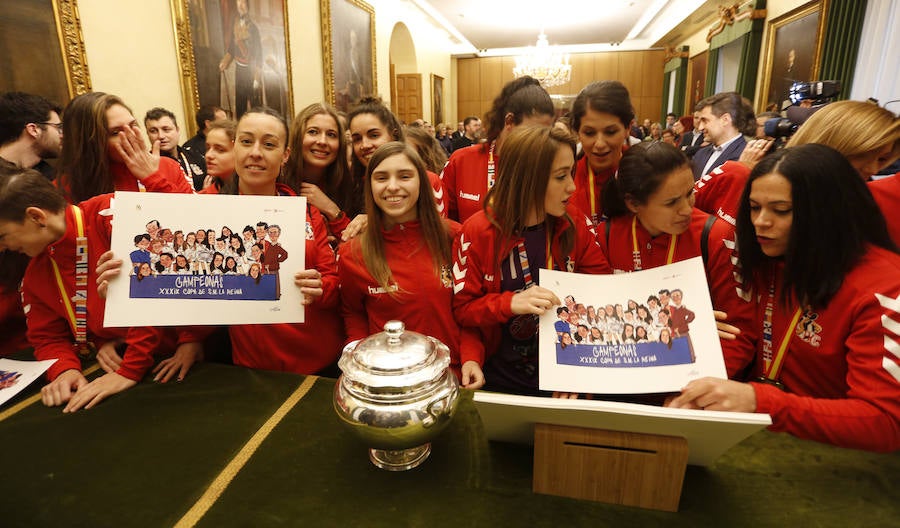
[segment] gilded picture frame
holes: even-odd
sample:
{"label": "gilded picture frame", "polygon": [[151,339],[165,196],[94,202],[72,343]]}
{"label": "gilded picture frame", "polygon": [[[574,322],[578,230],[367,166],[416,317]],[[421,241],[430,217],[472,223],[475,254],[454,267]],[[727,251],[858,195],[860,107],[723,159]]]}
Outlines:
{"label": "gilded picture frame", "polygon": [[293,96],[288,21],[287,0],[170,0],[181,81],[182,94],[188,138],[196,133],[195,114],[202,105],[215,105],[224,109],[236,120],[250,107],[262,105],[278,110],[290,123],[293,113]]}
{"label": "gilded picture frame", "polygon": [[92,91],[77,0],[10,0],[4,3],[4,12],[0,25],[5,36],[4,60],[0,68],[0,91],[22,91],[39,95],[63,106],[73,97]]}
{"label": "gilded picture frame", "polygon": [[321,0],[322,47],[325,90],[325,100],[340,110],[345,111],[362,96],[377,94],[377,81],[375,27],[375,15],[373,7],[361,0]]}
{"label": "gilded picture frame", "polygon": [[444,78],[435,74],[431,74],[432,102],[432,124],[436,126],[444,121]]}
{"label": "gilded picture frame", "polygon": [[788,90],[794,81],[817,81],[820,66],[828,0],[817,0],[801,6],[767,23],[764,68],[760,95],[758,99],[758,110],[763,111],[774,104],[780,111],[786,103]]}

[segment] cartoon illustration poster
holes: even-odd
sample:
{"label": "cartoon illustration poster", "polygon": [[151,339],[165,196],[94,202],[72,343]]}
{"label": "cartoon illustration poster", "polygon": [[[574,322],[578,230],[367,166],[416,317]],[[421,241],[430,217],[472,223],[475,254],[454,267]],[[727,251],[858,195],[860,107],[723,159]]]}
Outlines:
{"label": "cartoon illustration poster", "polygon": [[294,286],[293,275],[305,267],[305,244],[313,235],[311,226],[306,223],[306,199],[301,197],[278,197],[117,192],[114,202],[112,246],[115,255],[124,261],[122,274],[109,285],[104,324],[114,327],[145,325],[159,326],[304,322],[300,290]]}
{"label": "cartoon illustration poster", "polygon": [[539,337],[540,389],[551,391],[620,394],[680,391],[690,380],[706,376],[727,377],[701,257],[692,259],[653,269],[632,273],[600,276],[541,270],[541,285],[553,291],[565,304],[541,316]]}
{"label": "cartoon illustration poster", "polygon": [[8,359],[0,359],[0,405],[8,401],[48,370],[57,360],[55,359],[40,361],[23,361]]}

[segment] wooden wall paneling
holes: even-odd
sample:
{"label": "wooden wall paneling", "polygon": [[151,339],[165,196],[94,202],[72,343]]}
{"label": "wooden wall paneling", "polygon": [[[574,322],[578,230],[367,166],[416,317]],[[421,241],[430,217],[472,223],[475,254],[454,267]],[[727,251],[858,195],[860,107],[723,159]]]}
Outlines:
{"label": "wooden wall paneling", "polygon": [[[471,59],[459,59],[457,63],[457,96],[458,104],[475,102],[480,100],[480,60],[476,58]],[[465,115],[460,108],[458,118],[462,119]]]}
{"label": "wooden wall paneling", "polygon": [[662,93],[662,85],[665,79],[664,68],[665,52],[661,50],[645,51],[642,77],[645,83],[643,95],[649,95],[655,93]]}
{"label": "wooden wall paneling", "polygon": [[566,95],[573,94],[577,94],[581,89],[592,81],[594,77],[594,56],[597,54],[579,53],[570,56],[570,63],[572,66],[572,72],[571,81],[565,85],[566,90],[557,93]]}
{"label": "wooden wall paneling", "polygon": [[642,78],[644,58],[644,52],[620,52],[618,72],[616,79],[620,81],[628,88],[629,92],[632,97],[644,95],[644,83]]}
{"label": "wooden wall paneling", "polygon": [[499,93],[503,86],[502,75],[502,69],[503,65],[502,57],[489,57],[481,59],[481,77],[480,82],[481,100],[492,100],[495,95]]}
{"label": "wooden wall paneling", "polygon": [[606,53],[593,53],[593,78],[589,81],[618,80],[618,73],[620,58],[620,52],[608,52]]}
{"label": "wooden wall paneling", "polygon": [[[611,52],[576,54],[570,55],[570,63],[573,67],[572,80],[568,83],[548,90],[552,94],[575,95],[590,82],[604,80],[619,80],[628,87],[639,120],[647,117],[657,121],[662,99],[663,66],[664,50],[647,50],[634,52]],[[513,79],[512,70],[516,59],[510,56],[463,59],[457,61],[457,98],[458,120],[470,114],[483,117],[504,85]]]}
{"label": "wooden wall paneling", "polygon": [[[513,70],[516,64],[515,57],[509,56],[504,57],[500,57],[501,61],[501,87],[514,79]],[[496,92],[499,93],[499,90]]]}
{"label": "wooden wall paneling", "polygon": [[480,102],[460,102],[458,105],[458,121],[463,121],[466,117],[471,116],[480,116],[482,115]]}
{"label": "wooden wall paneling", "polygon": [[641,96],[634,96],[631,98],[635,113],[635,119],[637,124],[641,124],[645,118],[649,118],[652,121],[656,119],[655,116],[658,111],[651,113],[644,110],[650,107],[645,101],[645,98]]}

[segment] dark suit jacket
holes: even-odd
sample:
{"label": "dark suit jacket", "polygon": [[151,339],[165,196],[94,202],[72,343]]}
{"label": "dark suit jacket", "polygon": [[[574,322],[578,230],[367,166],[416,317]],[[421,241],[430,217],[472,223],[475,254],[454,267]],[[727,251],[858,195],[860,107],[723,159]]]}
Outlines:
{"label": "dark suit jacket", "polygon": [[[678,146],[689,158],[693,158],[696,152],[701,148],[700,145],[702,141],[702,134],[698,134],[693,132],[685,132],[682,136]],[[697,135],[701,137],[697,145],[692,145]]]}
{"label": "dark suit jacket", "polygon": [[[716,160],[710,169],[710,171],[721,165],[726,161],[733,160],[738,160],[743,150],[746,145],[746,141],[743,136],[740,136],[727,147]],[[704,175],[702,172],[713,152],[713,146],[709,145],[698,150],[693,158],[693,173],[695,181],[700,179]]]}
{"label": "dark suit jacket", "polygon": [[451,151],[455,151],[459,149],[471,146],[474,142],[464,135],[461,136],[453,140],[451,144]]}

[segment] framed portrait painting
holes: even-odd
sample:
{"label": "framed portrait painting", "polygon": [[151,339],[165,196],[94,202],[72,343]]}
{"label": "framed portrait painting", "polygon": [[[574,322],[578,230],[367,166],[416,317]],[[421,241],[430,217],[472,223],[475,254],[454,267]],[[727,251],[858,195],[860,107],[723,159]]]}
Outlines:
{"label": "framed portrait painting", "polygon": [[373,7],[361,0],[321,0],[322,44],[326,100],[340,110],[347,111],[351,104],[357,101],[360,97],[377,93],[375,49],[375,24]]}
{"label": "framed portrait painting", "polygon": [[91,86],[80,21],[76,0],[8,0],[3,3],[3,14],[0,18],[0,51],[4,59],[0,64],[0,92],[21,91],[39,95],[63,107],[73,97],[91,91]]}
{"label": "framed portrait painting", "polygon": [[443,100],[443,85],[444,77],[433,74],[431,75],[432,87],[432,104],[433,116],[432,123],[436,126],[444,121]]}
{"label": "framed portrait painting", "polygon": [[824,31],[827,0],[818,0],[804,5],[769,22],[766,33],[767,37],[762,90],[764,97],[759,98],[761,111],[774,104],[777,112],[790,104],[788,96],[790,87],[794,82],[817,80],[822,47],[822,36]]}
{"label": "framed portrait painting", "polygon": [[262,105],[273,108],[290,120],[293,112],[286,0],[171,0],[174,26],[182,76],[182,87],[187,125],[191,134],[195,133],[194,114],[201,106],[214,105],[224,109],[236,120],[251,107]]}

